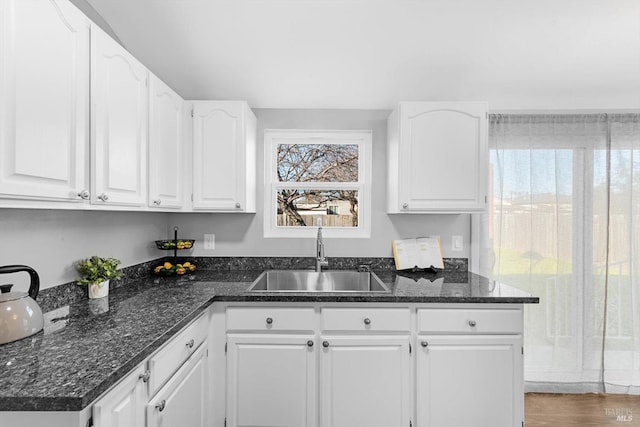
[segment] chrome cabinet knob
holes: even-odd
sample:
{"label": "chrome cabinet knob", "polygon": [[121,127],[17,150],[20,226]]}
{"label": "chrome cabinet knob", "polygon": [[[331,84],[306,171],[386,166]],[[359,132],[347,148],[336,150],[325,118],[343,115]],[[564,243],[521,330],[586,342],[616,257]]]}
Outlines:
{"label": "chrome cabinet knob", "polygon": [[189,349],[193,348],[194,344],[194,339],[189,340],[186,344],[186,345]]}
{"label": "chrome cabinet knob", "polygon": [[307,346],[309,347],[313,347],[314,343],[313,340],[308,340],[307,342]]}
{"label": "chrome cabinet knob", "polygon": [[155,199],[157,200],[153,200],[153,202],[156,206],[160,206],[162,202],[161,199]]}
{"label": "chrome cabinet knob", "polygon": [[402,206],[403,209],[407,209],[408,207],[408,203],[403,203]]}
{"label": "chrome cabinet knob", "polygon": [[139,379],[142,379],[143,382],[146,383],[149,381],[150,377],[150,372],[151,371],[147,370],[145,372],[139,375]]}
{"label": "chrome cabinet knob", "polygon": [[469,319],[468,324],[470,327],[475,327],[477,324],[475,320],[470,320]]}
{"label": "chrome cabinet knob", "polygon": [[429,343],[426,341],[421,341],[421,346],[425,348],[428,347]]}
{"label": "chrome cabinet knob", "polygon": [[98,199],[104,202],[106,202],[109,198],[109,196],[105,193],[103,193],[98,196]]}
{"label": "chrome cabinet knob", "polygon": [[328,341],[323,341],[322,345],[324,346],[322,347],[328,348],[330,345]]}
{"label": "chrome cabinet knob", "polygon": [[364,320],[364,324],[366,325],[370,325],[371,324],[371,320],[369,318],[365,318]]}
{"label": "chrome cabinet knob", "polygon": [[266,320],[266,322],[269,326],[270,325],[273,323],[273,319],[270,317],[269,316]]}
{"label": "chrome cabinet knob", "polygon": [[161,412],[165,409],[166,403],[166,402],[167,401],[163,400],[158,403],[155,404],[155,408],[159,410]]}
{"label": "chrome cabinet knob", "polygon": [[89,191],[85,190],[81,190],[77,195],[79,197],[84,200],[88,200],[90,198],[90,194]]}
{"label": "chrome cabinet knob", "polygon": [[241,205],[238,201],[235,205],[236,208],[241,208]]}

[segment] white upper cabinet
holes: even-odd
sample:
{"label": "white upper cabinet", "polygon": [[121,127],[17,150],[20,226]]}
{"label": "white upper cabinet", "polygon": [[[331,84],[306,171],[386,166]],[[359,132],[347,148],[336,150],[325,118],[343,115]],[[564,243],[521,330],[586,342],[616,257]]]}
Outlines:
{"label": "white upper cabinet", "polygon": [[91,143],[92,188],[91,201],[95,204],[131,205],[140,206],[147,204],[147,162],[148,100],[148,70],[122,47],[96,26],[92,26],[91,49]]}
{"label": "white upper cabinet", "polygon": [[36,199],[82,201],[83,196],[88,198],[87,158],[89,109],[89,20],[67,1],[43,0],[3,0],[0,4],[0,99],[0,197]]}
{"label": "white upper cabinet", "polygon": [[242,101],[194,101],[193,106],[193,210],[201,210],[231,212],[255,212],[256,184],[256,118],[246,102]]}
{"label": "white upper cabinet", "polygon": [[185,148],[183,131],[184,113],[184,102],[182,98],[158,78],[150,73],[150,95],[149,134],[149,206],[153,208],[181,208],[183,204],[183,153],[187,152]]}
{"label": "white upper cabinet", "polygon": [[403,102],[390,114],[388,121],[388,174],[387,213],[452,213],[481,212],[486,208],[488,162],[487,125],[488,105],[483,102]]}

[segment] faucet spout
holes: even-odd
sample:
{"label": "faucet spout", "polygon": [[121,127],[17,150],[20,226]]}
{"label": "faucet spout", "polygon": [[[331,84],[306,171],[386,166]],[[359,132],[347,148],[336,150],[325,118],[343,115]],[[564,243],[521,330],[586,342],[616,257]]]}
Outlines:
{"label": "faucet spout", "polygon": [[316,245],[316,272],[321,272],[323,267],[328,267],[328,261],[325,256],[323,239],[322,236],[322,225],[320,224],[318,228],[317,238]]}

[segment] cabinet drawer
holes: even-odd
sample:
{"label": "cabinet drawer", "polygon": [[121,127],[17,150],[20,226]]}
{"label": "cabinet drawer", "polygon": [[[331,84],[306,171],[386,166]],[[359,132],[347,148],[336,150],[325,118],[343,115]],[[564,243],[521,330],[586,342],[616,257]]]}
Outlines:
{"label": "cabinet drawer", "polygon": [[276,307],[272,308],[264,307],[229,307],[226,312],[227,330],[279,331],[314,331],[314,308],[282,308]]}
{"label": "cabinet drawer", "polygon": [[403,308],[328,308],[322,310],[322,331],[409,331],[410,327],[410,310]]}
{"label": "cabinet drawer", "polygon": [[147,427],[154,427],[167,426],[202,427],[206,425],[207,412],[206,408],[208,403],[207,397],[206,376],[207,371],[206,362],[206,346],[201,346],[181,367],[146,405]]}
{"label": "cabinet drawer", "polygon": [[468,333],[521,333],[523,328],[523,320],[521,310],[515,309],[495,310],[491,309],[474,309],[470,310],[462,309],[422,309],[418,311],[418,332]]}
{"label": "cabinet drawer", "polygon": [[208,331],[208,317],[205,313],[187,327],[171,340],[154,355],[150,357],[149,362],[150,379],[149,382],[149,395],[153,396],[156,390],[166,382],[173,373],[179,369],[185,360],[206,340]]}

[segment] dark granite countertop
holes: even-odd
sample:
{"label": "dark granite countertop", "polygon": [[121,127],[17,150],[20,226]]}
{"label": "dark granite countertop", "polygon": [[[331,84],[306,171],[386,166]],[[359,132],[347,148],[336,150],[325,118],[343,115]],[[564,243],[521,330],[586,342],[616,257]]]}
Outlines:
{"label": "dark granite countertop", "polygon": [[81,300],[45,313],[45,330],[34,336],[0,346],[0,411],[77,411],[84,408],[141,362],[215,301],[347,302],[426,303],[538,303],[538,298],[513,288],[471,273],[409,273],[381,272],[376,274],[393,289],[391,294],[321,293],[288,293],[284,294],[246,293],[247,287],[262,271],[200,271],[195,274],[178,278],[144,278],[134,285],[120,287],[111,291],[107,299]]}

